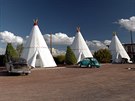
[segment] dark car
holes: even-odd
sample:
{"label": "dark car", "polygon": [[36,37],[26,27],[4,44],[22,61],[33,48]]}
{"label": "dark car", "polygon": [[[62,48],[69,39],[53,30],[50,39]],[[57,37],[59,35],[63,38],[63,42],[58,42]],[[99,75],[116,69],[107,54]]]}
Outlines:
{"label": "dark car", "polygon": [[26,60],[22,58],[17,58],[19,59],[12,59],[8,62],[6,64],[7,71],[11,74],[11,73],[15,73],[29,75],[27,74],[31,73],[31,67],[28,65]]}
{"label": "dark car", "polygon": [[99,68],[100,66],[99,62],[97,61],[98,60],[92,57],[88,58],[85,58],[79,62],[78,63],[79,66],[82,67],[95,67]]}

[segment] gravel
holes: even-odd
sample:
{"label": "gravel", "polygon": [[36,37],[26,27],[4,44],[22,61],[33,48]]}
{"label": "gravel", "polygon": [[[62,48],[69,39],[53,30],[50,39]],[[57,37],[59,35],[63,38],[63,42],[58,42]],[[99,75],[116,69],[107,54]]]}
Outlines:
{"label": "gravel", "polygon": [[101,68],[82,68],[75,66],[68,66],[52,68],[51,69],[47,68],[42,68],[34,69],[33,68],[32,73],[27,76],[20,75],[14,75],[10,76],[2,67],[0,70],[0,101],[135,101],[135,64],[102,64]]}

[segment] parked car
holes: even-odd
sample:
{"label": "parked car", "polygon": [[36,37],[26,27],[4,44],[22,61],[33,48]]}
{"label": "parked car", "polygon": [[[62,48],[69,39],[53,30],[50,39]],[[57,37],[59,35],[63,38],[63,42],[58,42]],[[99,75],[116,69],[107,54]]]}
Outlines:
{"label": "parked car", "polygon": [[7,71],[11,74],[11,73],[15,73],[29,75],[27,74],[31,73],[31,67],[28,65],[26,60],[22,58],[18,58],[20,59],[12,59],[8,62],[6,63],[6,67]]}
{"label": "parked car", "polygon": [[100,66],[99,62],[97,61],[98,60],[92,57],[88,58],[85,58],[79,62],[78,63],[79,66],[82,67],[95,67],[99,68]]}

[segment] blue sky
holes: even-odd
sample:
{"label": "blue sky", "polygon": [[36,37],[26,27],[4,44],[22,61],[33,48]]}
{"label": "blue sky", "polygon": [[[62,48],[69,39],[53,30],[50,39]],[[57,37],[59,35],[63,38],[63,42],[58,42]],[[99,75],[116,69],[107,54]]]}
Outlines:
{"label": "blue sky", "polygon": [[[66,34],[71,37],[76,35],[76,27],[79,26],[81,27],[81,31],[84,38],[84,39],[89,41],[92,40],[97,40],[101,41],[106,40],[106,39],[111,40],[112,36],[112,32],[115,31],[117,32],[121,42],[128,43],[130,42],[130,38],[129,31],[124,28],[120,27],[120,25],[115,23],[114,23],[123,18],[123,19],[127,19],[135,15],[135,0],[0,0],[0,31],[8,31],[13,33],[24,38],[28,35],[29,35],[33,25],[33,19],[38,18],[39,20],[39,24],[38,24],[42,33],[42,34],[55,33],[61,32]],[[134,41],[135,39],[135,35],[133,35],[134,37]]]}
{"label": "blue sky", "polygon": [[[118,35],[123,42],[125,41],[129,41],[128,37],[128,31],[123,28],[121,28],[118,24],[112,23],[117,21],[122,18],[128,18],[135,15],[135,0],[79,0],[28,0],[0,0],[0,6],[1,12],[0,19],[1,31],[5,31],[6,30],[16,34],[22,37],[24,37],[29,34],[33,25],[33,19],[38,18],[39,20],[39,26],[43,34],[60,32],[66,33],[69,37],[75,35],[76,31],[76,26],[80,26],[81,27],[81,31],[83,35],[86,40],[91,40],[95,39],[100,40],[111,39],[112,35],[112,32],[115,31],[119,33]],[[125,37],[122,36],[124,35]]]}

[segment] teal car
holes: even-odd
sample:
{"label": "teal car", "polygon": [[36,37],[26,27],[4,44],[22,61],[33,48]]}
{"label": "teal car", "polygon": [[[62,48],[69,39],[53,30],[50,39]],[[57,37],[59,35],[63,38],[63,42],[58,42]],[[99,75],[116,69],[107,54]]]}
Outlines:
{"label": "teal car", "polygon": [[78,63],[79,66],[82,67],[95,67],[99,68],[101,66],[99,62],[97,61],[98,60],[92,57],[88,58],[85,58],[79,62]]}

